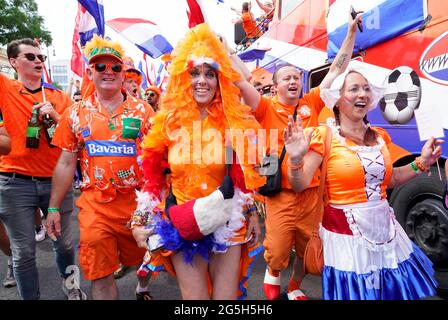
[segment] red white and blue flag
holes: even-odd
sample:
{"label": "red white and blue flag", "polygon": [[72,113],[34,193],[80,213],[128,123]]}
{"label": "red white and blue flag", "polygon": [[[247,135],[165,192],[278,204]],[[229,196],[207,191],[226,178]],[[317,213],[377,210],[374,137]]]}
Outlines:
{"label": "red white and blue flag", "polygon": [[170,53],[173,49],[172,45],[168,41],[162,34],[161,29],[154,23],[148,20],[137,18],[118,18],[107,21],[106,24],[115,31],[121,34],[125,38],[136,45],[142,51],[155,59],[164,54]]}
{"label": "red white and blue flag", "polygon": [[[426,0],[373,0],[369,1],[357,1],[354,5],[355,11],[365,11],[362,15],[363,32],[358,32],[356,38],[354,52],[357,52],[361,49],[366,49],[380,43],[417,28],[422,25],[427,15]],[[339,50],[347,32],[347,21],[349,9],[351,1],[338,0],[330,2],[329,11],[327,19],[328,47],[328,57],[330,60],[334,58]]]}
{"label": "red white and blue flag", "polygon": [[204,7],[201,0],[186,0],[188,6],[187,11],[187,15],[189,20],[188,24],[190,29],[197,25],[205,22],[206,20],[205,12]]}

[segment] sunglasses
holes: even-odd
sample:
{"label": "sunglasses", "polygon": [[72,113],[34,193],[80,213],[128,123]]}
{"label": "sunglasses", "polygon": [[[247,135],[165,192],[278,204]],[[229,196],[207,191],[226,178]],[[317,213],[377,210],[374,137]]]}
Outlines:
{"label": "sunglasses", "polygon": [[147,96],[151,97],[155,97],[158,95],[155,93],[151,93],[153,92],[147,94],[149,95]]}
{"label": "sunglasses", "polygon": [[41,62],[45,62],[48,56],[40,54],[36,55],[32,53],[25,53],[21,56],[25,56],[27,60],[32,62],[36,60],[37,57]]}
{"label": "sunglasses", "polygon": [[93,66],[95,70],[96,71],[101,73],[106,71],[107,70],[105,69],[110,67],[113,72],[118,73],[122,71],[123,69],[123,65],[121,64],[112,64],[98,63],[94,63]]}

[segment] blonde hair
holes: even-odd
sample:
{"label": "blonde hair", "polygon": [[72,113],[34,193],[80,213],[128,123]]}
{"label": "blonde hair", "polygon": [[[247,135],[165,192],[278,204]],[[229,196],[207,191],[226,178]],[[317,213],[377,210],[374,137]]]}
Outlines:
{"label": "blonde hair", "polygon": [[83,51],[85,56],[87,56],[89,61],[97,55],[100,54],[104,54],[101,49],[110,49],[114,51],[107,54],[115,56],[121,60],[125,56],[125,52],[120,43],[116,41],[107,40],[95,34],[92,39],[86,45]]}

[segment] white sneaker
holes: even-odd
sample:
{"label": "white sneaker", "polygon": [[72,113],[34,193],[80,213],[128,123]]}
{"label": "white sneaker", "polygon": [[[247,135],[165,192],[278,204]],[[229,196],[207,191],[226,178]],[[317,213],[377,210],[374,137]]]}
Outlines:
{"label": "white sneaker", "polygon": [[41,225],[36,228],[35,240],[38,242],[43,241],[46,237],[46,229],[45,225]]}

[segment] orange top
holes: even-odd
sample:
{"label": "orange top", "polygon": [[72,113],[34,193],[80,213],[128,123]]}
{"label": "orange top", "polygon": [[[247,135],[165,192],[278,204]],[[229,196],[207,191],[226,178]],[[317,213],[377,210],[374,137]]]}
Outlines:
{"label": "orange top", "polygon": [[242,25],[248,39],[249,38],[253,38],[259,36],[258,31],[259,31],[256,24],[256,21],[252,19],[252,18],[249,12],[246,12],[241,15]]}
{"label": "orange top", "polygon": [[[8,78],[0,73],[0,110],[3,116],[4,124],[11,138],[11,152],[7,155],[1,156],[0,167],[0,172],[14,172],[25,175],[43,177],[51,177],[55,166],[61,151],[59,148],[50,148],[42,130],[41,131],[39,149],[34,149],[26,148],[26,135],[28,122],[31,116],[33,103],[37,102],[39,103],[43,102],[43,98],[41,89],[32,92],[26,89],[21,82],[14,80]],[[55,110],[61,115],[68,106],[72,105],[72,100],[63,92],[49,85],[45,85],[45,96],[47,101],[52,103]]]}
{"label": "orange top", "polygon": [[116,198],[116,190],[124,193],[131,192],[140,185],[142,176],[137,159],[140,151],[141,139],[148,131],[150,127],[150,118],[155,112],[144,102],[129,95],[126,96],[126,100],[111,114],[102,106],[94,94],[84,100],[75,104],[65,111],[55,132],[53,143],[65,151],[74,152],[80,151],[81,168],[83,176],[82,189],[95,191],[95,199],[100,202],[108,202]]}
{"label": "orange top", "polygon": [[[185,136],[187,142],[177,141],[172,142],[168,148],[168,162],[170,162],[172,190],[177,199],[178,205],[190,200],[208,196],[220,186],[226,173],[225,162],[225,137],[212,136],[212,138],[206,136],[207,130],[212,133],[217,131],[210,131],[215,128],[207,116],[202,122],[197,121],[196,123],[201,123],[201,144],[197,143],[193,144],[188,148],[190,141],[189,135]],[[186,177],[190,166],[201,166],[201,176],[196,177],[195,181],[190,181],[188,186],[182,185],[182,181],[186,181]],[[197,133],[199,128],[194,128]],[[193,139],[200,138],[195,136]]]}
{"label": "orange top", "polygon": [[[329,204],[347,204],[360,203],[372,200],[387,199],[386,191],[392,171],[392,163],[389,152],[389,147],[391,143],[391,139],[384,129],[375,127],[374,129],[380,137],[378,146],[368,147],[359,147],[350,140],[344,138],[339,135],[334,127],[331,145],[331,152],[328,159],[326,185]],[[310,149],[323,156],[325,142],[322,132],[322,125],[314,130],[311,142]]]}
{"label": "orange top", "polygon": [[[293,115],[295,106],[286,105],[279,102],[277,97],[270,99],[265,97],[261,97],[260,103],[255,112],[254,115],[264,129],[268,129],[267,136],[267,143],[270,141],[269,134],[271,130],[276,130],[278,137],[278,156],[280,156],[284,143],[283,132],[287,125],[289,115]],[[319,114],[324,107],[324,104],[320,97],[320,89],[318,87],[312,89],[309,93],[305,94],[299,101],[299,106],[296,113],[301,116],[303,128],[318,126],[318,118]],[[286,154],[281,166],[282,174],[282,188],[293,189],[288,180],[287,167],[288,156]],[[312,187],[319,185],[318,173],[317,172],[310,186]]]}

